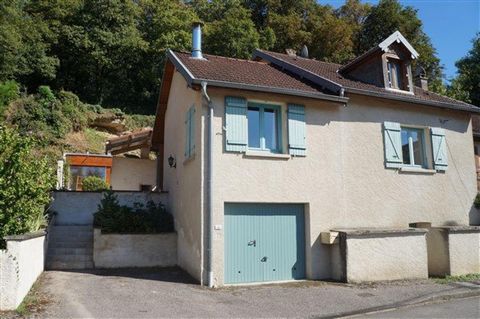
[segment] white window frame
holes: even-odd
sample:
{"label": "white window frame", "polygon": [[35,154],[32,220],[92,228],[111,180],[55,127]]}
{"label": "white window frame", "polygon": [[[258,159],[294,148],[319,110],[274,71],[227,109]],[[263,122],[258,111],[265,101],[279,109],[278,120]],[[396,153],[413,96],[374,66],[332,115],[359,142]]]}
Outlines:
{"label": "white window frame", "polygon": [[426,129],[422,127],[418,127],[406,126],[401,125],[400,132],[401,135],[403,131],[416,131],[421,132],[422,150],[422,155],[423,163],[421,164],[416,164],[415,162],[413,146],[413,140],[410,136],[408,139],[409,152],[409,156],[410,164],[404,163],[401,164],[405,167],[411,167],[427,169],[429,168],[428,162],[427,149],[425,134]]}

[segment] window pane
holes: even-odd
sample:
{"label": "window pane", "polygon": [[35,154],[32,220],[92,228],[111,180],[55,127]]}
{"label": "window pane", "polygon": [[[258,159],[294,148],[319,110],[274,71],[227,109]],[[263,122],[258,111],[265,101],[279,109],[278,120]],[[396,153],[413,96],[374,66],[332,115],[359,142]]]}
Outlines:
{"label": "window pane", "polygon": [[260,117],[259,108],[248,108],[248,146],[254,148],[260,148]]}
{"label": "window pane", "polygon": [[277,148],[277,130],[276,113],[274,109],[269,109],[265,108],[264,111],[264,130],[265,144],[265,148],[271,150],[276,150]]}
{"label": "window pane", "polygon": [[99,167],[77,166],[70,166],[70,189],[77,190],[81,190],[82,181],[84,177],[91,176],[96,176],[106,180],[106,167]]}
{"label": "window pane", "polygon": [[421,131],[412,131],[411,134],[413,143],[414,163],[415,165],[419,165],[423,166],[424,163],[423,158],[423,149],[424,151],[423,142],[423,135]]}
{"label": "window pane", "polygon": [[402,129],[401,133],[402,141],[402,147],[403,163],[406,164],[411,164],[410,160],[409,141],[409,132],[406,130]]}
{"label": "window pane", "polygon": [[395,69],[396,87],[396,88],[401,89],[403,89],[402,78],[402,69],[400,64],[398,63],[394,63],[395,67],[394,69]]}

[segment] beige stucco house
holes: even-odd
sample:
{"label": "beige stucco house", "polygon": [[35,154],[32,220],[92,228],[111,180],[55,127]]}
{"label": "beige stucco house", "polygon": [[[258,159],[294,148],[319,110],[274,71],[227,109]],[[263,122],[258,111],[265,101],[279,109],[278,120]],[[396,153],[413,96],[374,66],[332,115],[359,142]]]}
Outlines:
{"label": "beige stucco house", "polygon": [[425,229],[409,227],[412,223],[425,222],[434,226],[469,225],[474,210],[472,204],[477,193],[471,114],[479,112],[474,106],[430,92],[425,78],[413,76],[411,64],[419,55],[400,33],[396,32],[377,46],[346,65],[327,63],[295,55],[256,50],[251,61],[202,54],[198,25],[194,31],[194,50],[190,53],[169,51],[164,73],[152,143],[159,156],[158,184],[168,193],[168,208],[173,213],[178,234],[178,264],[199,280],[212,286],[228,284],[303,279],[335,279],[346,280],[420,278],[428,276]]}

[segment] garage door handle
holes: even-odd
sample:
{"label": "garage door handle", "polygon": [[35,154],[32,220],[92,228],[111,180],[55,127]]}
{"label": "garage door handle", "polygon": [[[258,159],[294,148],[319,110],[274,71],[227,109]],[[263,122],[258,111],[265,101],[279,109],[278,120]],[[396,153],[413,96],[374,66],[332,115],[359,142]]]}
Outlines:
{"label": "garage door handle", "polygon": [[256,247],[256,240],[251,240],[253,241],[248,242],[248,246],[252,246]]}

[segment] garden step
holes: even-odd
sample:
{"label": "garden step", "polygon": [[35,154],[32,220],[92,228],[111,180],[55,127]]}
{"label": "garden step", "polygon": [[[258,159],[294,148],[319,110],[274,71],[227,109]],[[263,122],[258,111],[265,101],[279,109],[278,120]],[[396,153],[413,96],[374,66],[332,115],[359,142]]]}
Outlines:
{"label": "garden step", "polygon": [[47,269],[54,270],[78,269],[92,269],[93,267],[93,263],[92,261],[76,262],[70,262],[58,261],[50,262],[51,261],[47,262]]}
{"label": "garden step", "polygon": [[93,241],[54,241],[50,240],[49,243],[49,248],[85,248],[92,247],[93,245]]}
{"label": "garden step", "polygon": [[87,254],[88,255],[92,255],[93,253],[93,247],[72,247],[68,248],[60,247],[53,247],[48,249],[48,255],[69,255],[74,254],[83,255]]}
{"label": "garden step", "polygon": [[92,255],[84,255],[71,254],[67,255],[47,255],[47,258],[48,262],[80,262],[93,261]]}

